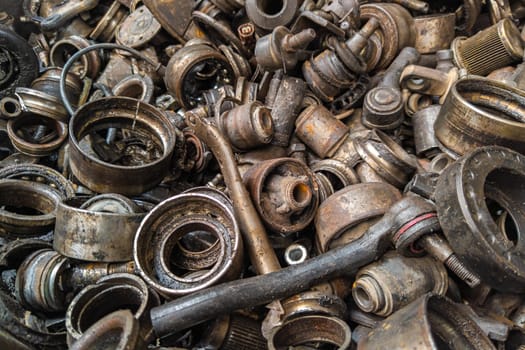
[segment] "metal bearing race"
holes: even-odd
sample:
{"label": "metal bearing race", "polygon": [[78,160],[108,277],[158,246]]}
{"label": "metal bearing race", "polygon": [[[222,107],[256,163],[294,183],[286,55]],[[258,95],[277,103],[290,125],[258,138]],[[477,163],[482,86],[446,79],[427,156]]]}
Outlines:
{"label": "metal bearing race", "polygon": [[[170,298],[191,293],[203,289],[219,282],[237,278],[242,268],[243,248],[241,236],[230,204],[228,205],[215,194],[197,193],[185,193],[168,199],[162,202],[149,212],[142,222],[135,236],[133,254],[137,270],[147,283],[163,295]],[[194,257],[200,258],[191,264],[205,269],[192,270],[187,261],[185,265],[177,261],[179,254],[187,254],[190,250],[181,252],[180,246],[184,248],[182,239],[190,233],[189,239],[202,233],[206,236],[215,236],[216,240],[210,247],[193,252]]]}
{"label": "metal bearing race", "polygon": [[341,161],[334,159],[324,159],[312,164],[311,169],[315,175],[319,184],[320,194],[320,202],[322,202],[335,192],[353,184],[359,183],[359,180],[354,170]]}
{"label": "metal bearing race", "polygon": [[245,2],[246,14],[254,25],[261,31],[268,32],[279,26],[287,26],[294,18],[298,9],[299,3],[297,0],[246,0]]}
{"label": "metal bearing race", "polygon": [[75,195],[75,191],[71,182],[65,178],[62,174],[55,170],[46,166],[38,164],[23,163],[8,166],[0,169],[0,179],[13,179],[31,181],[45,184],[60,192],[66,199]]}
{"label": "metal bearing race", "polygon": [[[63,67],[67,61],[69,56],[73,55],[74,53],[91,45],[91,42],[80,36],[74,35],[58,41],[53,45],[49,53],[51,65],[55,67]],[[95,51],[91,51],[80,58],[81,61],[78,69],[72,69],[72,71],[77,71],[80,79],[88,78],[95,79],[100,71],[102,63],[99,54]]]}
{"label": "metal bearing race", "polygon": [[451,157],[456,158],[477,148],[487,145],[497,145],[509,148],[525,154],[525,92],[519,89],[510,87],[506,84],[492,80],[479,77],[469,77],[457,81],[452,87],[443,104],[434,125],[435,135],[440,144],[440,148]]}
{"label": "metal bearing race", "polygon": [[401,189],[409,181],[416,169],[417,165],[416,160],[411,156],[398,144],[390,137],[379,130],[373,130],[368,138],[358,138],[354,139],[354,147],[361,158],[376,172],[389,183]]}
{"label": "metal bearing race", "polygon": [[133,98],[138,99],[146,103],[151,103],[154,93],[154,88],[155,88],[153,80],[147,75],[144,76],[136,74],[127,77],[122,80],[115,85],[112,90],[114,96],[120,96],[129,97]]}
{"label": "metal bearing race", "polygon": [[116,30],[119,24],[125,19],[126,15],[126,10],[122,4],[118,1],[113,1],[112,5],[110,6],[108,10],[104,15],[99,21],[96,26],[89,35],[89,38],[97,41],[106,43],[112,41],[115,36]]}
{"label": "metal bearing race", "polygon": [[17,270],[16,281],[16,297],[24,307],[32,310],[48,312],[52,312],[63,311],[66,306],[66,292],[62,290],[60,281],[63,271],[69,267],[69,260],[51,249],[43,249],[35,252],[27,257]]}
{"label": "metal bearing race", "polygon": [[315,220],[316,234],[316,247],[319,253],[323,253],[328,251],[332,243],[343,236],[349,230],[366,221],[372,220],[385,214],[392,204],[401,199],[401,193],[396,188],[389,184],[376,182],[377,183],[365,183],[350,185],[337,192],[331,196],[321,204],[316,214]]}
{"label": "metal bearing race", "polygon": [[[58,121],[47,117],[30,114],[26,114],[10,120],[7,125],[7,129],[10,140],[15,148],[22,153],[32,156],[39,157],[49,155],[59,148],[68,136],[68,132],[67,125]],[[40,139],[32,140],[27,139],[28,135],[23,135],[22,130],[20,130],[25,127],[33,128],[36,134],[39,128],[44,128],[45,133]]]}
{"label": "metal bearing race", "polygon": [[96,322],[89,328],[84,333],[80,338],[71,345],[70,350],[77,350],[106,349],[121,350],[146,350],[147,347],[140,334],[140,325],[138,320],[134,318],[133,314],[128,310],[119,310],[105,316]]}
{"label": "metal bearing race", "polygon": [[329,344],[340,350],[349,349],[351,341],[351,330],[347,323],[337,317],[333,317],[321,315],[310,315],[288,320],[282,326],[274,328],[268,340],[268,349],[273,350],[284,350],[292,347],[314,343]]}
{"label": "metal bearing race", "polygon": [[145,215],[143,211],[138,204],[127,198],[116,194],[106,194],[93,197],[75,197],[65,200],[58,204],[57,210],[53,244],[56,251],[68,257],[80,260],[97,262],[111,262],[128,261],[132,259],[132,241],[136,231]]}
{"label": "metal bearing race", "polygon": [[282,301],[281,304],[284,311],[283,320],[285,321],[309,315],[325,315],[341,319],[345,318],[347,311],[347,305],[341,298],[335,295],[328,295],[324,292],[311,290],[293,296]]}
{"label": "metal bearing race", "polygon": [[[164,80],[168,91],[172,93],[180,105],[187,109],[197,106],[203,90],[211,88],[215,88],[225,83],[233,83],[235,76],[228,60],[208,42],[200,40],[194,40],[188,42],[185,46],[177,51],[171,58],[167,66]],[[215,72],[212,76],[209,76],[210,71]],[[199,77],[199,81],[195,80]]]}
{"label": "metal bearing race", "polygon": [[123,309],[127,309],[131,311],[135,319],[139,320],[141,327],[141,332],[146,340],[151,336],[151,322],[149,318],[149,312],[151,308],[160,305],[160,298],[155,292],[151,290],[143,280],[137,276],[125,273],[118,273],[101,278],[96,284],[92,284],[84,288],[76,295],[67,308],[66,319],[67,340],[70,345],[79,339],[87,329],[105,316],[115,311]]}
{"label": "metal bearing race", "polygon": [[[525,291],[525,270],[523,236],[525,229],[525,212],[522,204],[525,197],[525,157],[517,152],[498,146],[481,147],[466,155],[445,169],[438,179],[435,194],[435,199],[442,230],[454,251],[462,261],[486,283],[498,291],[517,293]],[[510,225],[506,233],[501,231],[490,209],[494,205],[505,212]]]}
{"label": "metal bearing race", "polygon": [[[70,134],[69,151],[71,171],[76,178],[87,187],[95,192],[104,193],[112,192],[127,195],[138,195],[152,188],[161,182],[170,167],[175,144],[176,135],[172,125],[167,117],[157,109],[150,105],[128,97],[109,97],[85,104],[75,113],[69,124]],[[82,149],[80,142],[84,137],[94,131],[103,130],[109,128],[126,128],[149,136],[157,147],[161,149],[162,155],[157,159],[149,163],[136,166],[115,165],[101,160]]]}
{"label": "metal bearing race", "polygon": [[[37,236],[49,232],[54,227],[56,207],[63,197],[59,192],[48,186],[43,184],[21,180],[1,179],[0,184],[0,214],[0,227],[6,230],[8,235]],[[34,209],[38,214],[34,215],[17,213],[9,210],[10,207],[17,208],[27,208]]]}
{"label": "metal bearing race", "polygon": [[416,33],[414,27],[414,20],[408,11],[403,7],[397,4],[387,3],[381,3],[379,4],[365,4],[360,6],[361,18],[362,22],[365,22],[371,18],[376,18],[380,24],[380,29],[373,34],[372,38],[379,36],[382,50],[380,56],[381,58],[375,67],[368,67],[368,71],[386,69],[394,59],[401,49],[408,46],[413,47],[416,40]]}

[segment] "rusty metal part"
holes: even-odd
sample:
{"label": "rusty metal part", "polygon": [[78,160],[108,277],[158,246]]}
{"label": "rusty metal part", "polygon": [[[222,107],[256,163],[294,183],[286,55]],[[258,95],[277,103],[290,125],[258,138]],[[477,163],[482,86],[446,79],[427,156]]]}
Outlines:
{"label": "rusty metal part", "polygon": [[292,34],[290,30],[282,26],[278,26],[269,34],[257,40],[255,48],[255,56],[258,64],[266,70],[274,71],[279,69],[290,70],[294,68],[300,59],[300,54],[315,38],[317,33],[312,29],[306,29],[296,34]]}
{"label": "rusty metal part", "polygon": [[119,26],[116,32],[116,42],[123,45],[136,49],[144,46],[151,41],[158,35],[162,28],[160,24],[146,6],[140,6],[127,17]]}
{"label": "rusty metal part", "polygon": [[224,350],[231,350],[246,349],[263,350],[267,350],[266,341],[261,333],[261,326],[260,322],[248,317],[235,313],[230,315],[222,316],[207,325],[202,333],[203,337],[199,342],[198,346],[204,348],[209,347]]}
{"label": "rusty metal part", "polygon": [[461,68],[466,69],[469,74],[484,76],[494,70],[522,60],[524,51],[520,33],[516,26],[511,20],[507,18],[469,38],[459,37],[454,40],[452,44],[452,48],[456,65]]}
{"label": "rusty metal part", "polygon": [[303,79],[288,76],[280,77],[277,72],[272,80],[276,86],[274,94],[268,93],[266,97],[266,104],[271,110],[271,114],[274,126],[274,135],[271,143],[275,145],[286,147],[289,143],[292,134],[294,129],[294,123],[300,111],[306,91],[306,85]]}
{"label": "rusty metal part", "polygon": [[425,54],[434,53],[440,50],[449,48],[455,37],[455,29],[456,17],[454,13],[440,13],[438,14],[434,14],[414,17],[414,27],[416,34],[415,47],[420,54]]}
{"label": "rusty metal part", "polygon": [[[46,93],[34,89],[26,88],[17,88],[16,90],[15,96],[18,101],[10,101],[15,105],[15,109],[26,113],[30,113],[35,115],[49,118],[62,123],[67,123],[69,118],[66,110],[59,99]],[[16,115],[19,112],[15,112]]]}
{"label": "rusty metal part", "polygon": [[295,133],[297,137],[316,153],[319,157],[324,158],[333,156],[348,136],[349,129],[344,123],[336,119],[327,108],[321,105],[312,105],[304,110],[298,117],[295,122],[296,129]]}
{"label": "rusty metal part", "polygon": [[70,292],[79,290],[83,287],[95,283],[102,277],[121,272],[133,273],[133,263],[115,264],[106,264],[102,263],[94,264],[79,264],[50,249],[42,249],[30,254],[17,269],[15,285],[15,295],[24,307],[34,311],[53,312],[65,311]]}
{"label": "rusty metal part", "polygon": [[[402,197],[400,193],[395,187],[388,184],[382,183],[362,183],[348,186],[337,192],[322,203],[317,212],[315,218],[316,236],[316,247],[319,253],[324,253],[331,249],[329,247],[339,239],[344,240],[350,230],[361,223],[383,216],[391,206]],[[353,241],[361,237],[352,237]]]}
{"label": "rusty metal part", "polygon": [[454,159],[453,159],[445,153],[440,153],[434,157],[429,165],[429,171],[432,172],[440,174],[442,172],[450,165],[454,163]]}
{"label": "rusty metal part", "polygon": [[17,87],[28,87],[33,80],[37,77],[39,66],[38,59],[31,46],[20,36],[7,27],[0,25],[0,99],[13,93]]}
{"label": "rusty metal part", "polygon": [[452,86],[459,78],[459,71],[455,68],[451,69],[447,72],[439,71],[441,70],[415,65],[407,65],[403,71],[399,79],[399,82],[402,89],[408,89],[413,93],[417,93],[439,97],[440,104],[443,104]]}
{"label": "rusty metal part", "polygon": [[455,158],[484,145],[498,145],[510,148],[520,152],[525,152],[525,111],[522,107],[525,100],[525,95],[522,90],[516,89],[499,82],[478,77],[470,77],[457,81],[452,87],[441,109],[434,126],[436,136],[441,145],[441,149],[446,153]]}
{"label": "rusty metal part", "polygon": [[358,346],[358,350],[375,349],[379,350],[404,349],[411,346],[416,346],[421,349],[429,350],[446,349],[467,349],[474,350],[483,349],[492,350],[496,349],[489,339],[469,316],[458,309],[454,303],[445,297],[428,294],[415,301],[378,324],[367,336],[360,339]]}
{"label": "rusty metal part", "polygon": [[129,349],[144,350],[148,349],[140,334],[140,326],[138,320],[134,318],[132,312],[128,310],[119,310],[111,313],[99,320],[86,330],[82,336],[71,345],[70,349],[75,350],[104,349],[127,350]]}
{"label": "rusty metal part", "polygon": [[343,92],[347,88],[351,87],[358,78],[358,75],[364,73],[366,69],[366,64],[361,54],[362,49],[367,46],[368,40],[378,27],[380,23],[375,19],[370,19],[361,29],[345,42],[340,42],[338,38],[333,37],[329,38],[329,44],[334,49],[327,49],[304,63],[302,68],[303,76],[312,91],[321,99],[326,102],[331,102]]}
{"label": "rusty metal part", "polygon": [[409,12],[398,4],[384,3],[377,4],[369,3],[361,5],[360,9],[362,22],[374,18],[379,22],[380,28],[372,35],[372,39],[377,36],[378,40],[371,40],[371,50],[381,52],[380,58],[378,62],[368,66],[367,71],[386,69],[404,47],[414,47],[416,40],[416,33],[413,19]]}
{"label": "rusty metal part", "polygon": [[48,11],[49,15],[44,18],[33,18],[33,20],[37,22],[42,30],[47,32],[51,32],[56,30],[68,23],[68,22],[81,13],[87,11],[94,9],[98,4],[100,0],[75,0],[64,3],[62,2],[50,7]]}
{"label": "rusty metal part", "polygon": [[362,122],[366,127],[384,130],[394,129],[400,126],[404,119],[404,105],[399,83],[399,77],[406,66],[416,62],[420,56],[416,49],[406,46],[389,66],[377,87],[367,92],[363,104]]}
{"label": "rusty metal part", "polygon": [[308,250],[306,246],[298,243],[293,243],[287,247],[284,253],[284,260],[288,266],[302,263],[309,258],[309,254]]}
{"label": "rusty metal part", "polygon": [[215,317],[221,314],[227,314],[235,310],[251,306],[266,304],[272,301],[296,294],[318,284],[324,280],[329,280],[339,276],[351,274],[359,268],[379,258],[388,248],[391,243],[391,236],[400,228],[426,212],[426,208],[420,209],[421,199],[412,196],[406,197],[394,204],[381,220],[367,230],[363,236],[352,243],[335,249],[308,260],[301,264],[287,267],[275,272],[263,275],[225,283],[178,299],[152,309],[151,314],[152,323],[156,334],[160,336],[186,329],[196,324]]}
{"label": "rusty metal part", "polygon": [[43,165],[26,163],[15,164],[1,168],[0,171],[0,179],[13,179],[31,181],[45,184],[60,192],[66,198],[72,197],[75,192],[72,183],[56,170]]}
{"label": "rusty metal part", "polygon": [[[45,70],[40,77],[34,80],[31,85],[31,89],[41,92],[58,99],[60,98],[60,84],[61,82],[62,68],[56,67],[52,67]],[[64,77],[67,97],[75,105],[77,105],[83,89],[83,84],[79,77],[76,74],[68,72]],[[54,108],[63,108],[60,103]]]}
{"label": "rusty metal part", "polygon": [[196,115],[189,113],[186,118],[188,125],[193,128],[197,136],[205,142],[210,148],[218,162],[227,187],[234,204],[234,212],[243,236],[243,240],[249,254],[251,262],[257,273],[263,274],[279,270],[280,266],[278,260],[266,234],[266,231],[260,219],[247,191],[242,182],[231,147],[222,133],[209,122]]}
{"label": "rusty metal part", "polygon": [[202,99],[201,95],[203,91],[219,87],[219,86],[233,82],[234,74],[232,69],[229,63],[225,57],[208,43],[203,41],[190,41],[173,55],[169,61],[164,79],[167,88],[175,97],[180,105],[188,109],[197,106]]}
{"label": "rusty metal part", "polygon": [[[234,74],[237,79],[237,88],[241,78],[247,78],[252,76],[252,70],[249,61],[241,54],[237,53],[231,45],[219,45],[219,49],[228,61],[233,70]],[[256,83],[250,82],[254,84]]]}
{"label": "rusty metal part", "polygon": [[[99,193],[113,192],[128,195],[140,194],[156,186],[163,178],[169,169],[173,154],[175,142],[175,133],[172,125],[164,114],[152,106],[135,99],[124,97],[109,97],[83,105],[70,120],[70,147],[69,151],[71,171],[79,181],[87,187]],[[90,138],[92,148],[103,152],[107,147],[102,144],[96,149],[96,132],[112,127],[119,129],[122,135],[121,143],[125,147],[116,160],[109,149],[109,154],[92,153],[85,150],[80,146]],[[126,146],[129,141],[138,142],[147,150],[147,154],[136,153],[132,145]],[[123,156],[122,161],[117,162]]]}
{"label": "rusty metal part", "polygon": [[138,99],[146,103],[151,103],[153,98],[155,86],[153,80],[147,75],[144,76],[136,74],[127,77],[122,80],[113,87],[112,92],[114,96],[123,96]]}
{"label": "rusty metal part", "polygon": [[95,283],[103,277],[119,273],[126,273],[131,274],[135,273],[135,266],[133,261],[117,263],[94,263],[90,262],[88,263],[73,261],[68,269],[64,271],[63,275],[61,277],[61,285],[68,290],[77,291],[84,287]]}
{"label": "rusty metal part", "polygon": [[[57,67],[63,67],[70,56],[81,49],[88,47],[91,43],[83,37],[78,36],[70,36],[58,41],[52,46],[49,54],[51,65]],[[96,51],[93,51],[88,54],[81,57],[81,61],[74,66],[71,71],[79,75],[81,79],[88,77],[92,79],[95,79],[100,71],[102,64],[100,56]]]}
{"label": "rusty metal part", "polygon": [[[125,51],[135,57],[140,59],[147,64],[142,66],[139,65],[132,69],[143,71],[155,75],[159,74],[163,75],[167,69],[158,61],[155,50],[145,50],[141,52],[128,47],[116,44],[107,43],[95,44],[80,50],[70,57],[62,70],[62,74],[60,77],[60,97],[69,114],[73,115],[75,112],[68,98],[65,83],[67,74],[77,59],[94,50],[102,50],[104,49]],[[123,76],[118,81],[122,80],[125,77]],[[125,61],[123,57],[121,61]],[[132,68],[130,64],[128,68]]]}
{"label": "rusty metal part", "polygon": [[302,231],[313,219],[319,203],[318,185],[313,174],[305,164],[293,158],[277,158],[259,163],[244,174],[244,181],[260,216],[265,225],[273,231],[282,234],[288,234]]}
{"label": "rusty metal part", "polygon": [[420,256],[426,252],[444,264],[470,287],[473,288],[480,284],[480,278],[459,259],[450,246],[438,233],[441,230],[436,209],[433,203],[415,195],[410,195],[414,201],[419,201],[419,207],[411,209],[420,212],[419,216],[414,215],[415,218],[396,230],[392,237],[392,241],[396,249],[406,256]]}
{"label": "rusty metal part", "polygon": [[67,138],[68,134],[67,129],[67,125],[56,120],[41,116],[37,116],[32,114],[26,114],[9,121],[7,127],[9,137],[13,145],[19,152],[32,156],[43,156],[51,154],[60,147]]}
{"label": "rusty metal part", "polygon": [[[223,44],[231,45],[237,51],[242,55],[246,57],[251,57],[252,53],[244,46],[242,42],[232,29],[229,23],[217,17],[216,19],[213,14],[209,14],[201,11],[194,11],[192,14],[193,22],[198,24],[205,36],[218,45]],[[202,38],[204,35],[196,35],[197,38]]]}
{"label": "rusty metal part", "polygon": [[234,149],[244,151],[265,145],[271,142],[274,132],[274,128],[272,116],[270,110],[260,102],[254,101],[236,107],[217,116],[216,121],[219,128],[224,135],[228,137],[231,145]]}
{"label": "rusty metal part", "polygon": [[5,97],[1,99],[0,100],[0,117],[5,118],[13,118],[17,117],[21,115],[23,111],[22,109],[22,105],[19,103],[19,99],[11,97]]}
{"label": "rusty metal part", "polygon": [[440,111],[441,107],[440,105],[434,105],[417,111],[411,118],[414,130],[414,142],[417,156],[424,156],[427,158],[431,158],[441,151],[439,149],[439,144],[435,136],[434,125]]}
{"label": "rusty metal part", "polygon": [[243,246],[239,230],[234,217],[231,203],[210,193],[186,193],[171,198],[163,202],[150,211],[141,224],[135,236],[133,254],[138,272],[149,284],[163,295],[171,298],[197,291],[222,281],[230,280],[238,277],[242,268]]}
{"label": "rusty metal part", "polygon": [[144,0],[143,3],[151,12],[155,18],[169,34],[183,44],[186,43],[185,34],[192,20],[192,12],[195,5],[194,0],[164,0],[160,1],[154,0]]}
{"label": "rusty metal part", "polygon": [[120,273],[101,278],[96,284],[92,284],[84,288],[76,295],[67,308],[66,317],[66,324],[68,344],[70,345],[76,341],[96,322],[114,311],[126,309],[131,311],[135,319],[139,320],[141,328],[140,332],[144,339],[149,340],[151,329],[151,324],[149,318],[149,312],[151,308],[160,304],[160,300],[157,294],[148,288],[147,284],[143,280],[136,276],[124,273]]}
{"label": "rusty metal part", "polygon": [[110,194],[92,197],[76,197],[63,201],[58,205],[56,213],[56,221],[54,233],[54,249],[65,256],[83,261],[106,262],[128,261],[132,259],[132,241],[136,231],[145,214],[136,203],[122,196]]}
{"label": "rusty metal part", "polygon": [[354,170],[346,164],[339,160],[335,159],[325,159],[316,162],[311,167],[311,169],[315,174],[319,187],[320,202],[322,202],[335,192],[353,184],[359,183],[358,177]]}
{"label": "rusty metal part", "polygon": [[391,250],[377,261],[364,267],[357,272],[356,278],[353,284],[352,293],[354,301],[361,310],[383,316],[388,316],[425,294],[431,292],[438,295],[444,295],[448,287],[448,276],[445,267],[440,263],[431,257],[415,258],[405,257]]}
{"label": "rusty metal part", "polygon": [[335,317],[342,319],[346,318],[347,310],[347,306],[343,299],[336,295],[330,294],[317,290],[312,290],[303,292],[281,301],[282,308],[284,313],[282,314],[283,321],[309,315],[323,315]]}
{"label": "rusty metal part", "polygon": [[279,0],[275,1],[271,0],[246,0],[245,5],[246,13],[251,22],[256,26],[256,28],[263,32],[268,32],[279,26],[285,26],[291,23],[297,13],[300,3],[298,0]]}
{"label": "rusty metal part", "polygon": [[66,333],[62,330],[58,330],[48,326],[45,319],[22,308],[18,302],[4,291],[0,290],[0,307],[3,311],[0,315],[0,323],[3,329],[12,334],[19,339],[22,339],[26,342],[35,346],[47,346],[53,348],[65,347],[66,339]]}
{"label": "rusty metal part", "polygon": [[[522,179],[525,175],[525,159],[521,154],[501,147],[492,146],[478,148],[444,170],[437,183],[435,197],[439,218],[444,234],[461,260],[482,278],[484,282],[499,291],[518,292],[525,289],[525,266],[519,257],[522,253],[521,234],[525,226],[522,203],[523,193]],[[506,235],[499,229],[495,221],[500,210],[507,212],[510,217],[508,230]],[[461,231],[461,237],[457,235]]]}
{"label": "rusty metal part", "polygon": [[64,270],[68,268],[69,262],[67,258],[58,254],[51,249],[43,249],[35,252],[27,257],[17,270],[16,283],[16,297],[24,307],[32,310],[53,312],[65,310],[66,305],[66,294],[62,287],[60,279]]}
{"label": "rusty metal part", "polygon": [[359,76],[357,80],[349,87],[347,91],[342,94],[329,103],[329,108],[331,112],[335,115],[339,115],[349,111],[360,104],[362,100],[369,88],[370,80],[367,75],[364,74]]}
{"label": "rusty metal part", "polygon": [[414,157],[410,155],[398,144],[390,137],[379,130],[375,130],[367,137],[354,139],[354,146],[359,156],[383,178],[391,184],[397,187],[401,188],[410,180],[416,169],[417,165]]}
{"label": "rusty metal part", "polygon": [[347,323],[338,318],[334,317],[319,315],[309,315],[300,317],[286,321],[283,325],[274,329],[268,341],[268,349],[272,350],[294,348],[302,345],[317,344],[327,346],[329,345],[339,350],[348,349],[351,342],[351,330]]}
{"label": "rusty metal part", "polygon": [[111,42],[115,36],[116,31],[118,27],[125,18],[127,12],[125,8],[117,1],[113,1],[113,2],[107,11],[100,19],[95,27],[89,35],[89,38],[101,42]]}

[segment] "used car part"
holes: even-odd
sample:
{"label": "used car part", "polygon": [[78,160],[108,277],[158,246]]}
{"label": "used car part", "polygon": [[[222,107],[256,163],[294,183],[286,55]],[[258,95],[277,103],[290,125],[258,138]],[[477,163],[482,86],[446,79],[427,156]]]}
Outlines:
{"label": "used car part", "polygon": [[65,200],[58,204],[56,212],[56,220],[53,245],[55,250],[65,256],[84,261],[115,262],[132,260],[132,242],[136,231],[145,215],[143,209],[135,202],[122,196],[114,194],[103,194],[91,198],[78,196]]}
{"label": "used car part", "polygon": [[[222,281],[230,280],[238,277],[242,269],[243,246],[239,228],[233,215],[231,204],[212,193],[185,193],[165,200],[148,213],[138,228],[134,241],[133,255],[137,270],[146,282],[167,298],[172,298],[197,291]],[[192,245],[192,241],[196,241],[196,246]]]}
{"label": "used car part", "polygon": [[[113,192],[128,195],[140,194],[158,185],[170,167],[174,150],[176,136],[172,125],[164,114],[152,106],[132,98],[122,97],[108,97],[83,105],[70,120],[70,143],[69,153],[71,170],[77,179],[87,187],[99,193]],[[108,149],[103,143],[97,148],[97,134],[111,128],[118,128],[120,137],[118,141],[122,144],[123,148],[120,155],[115,153],[114,149]],[[88,153],[81,145],[90,144],[92,151]],[[133,146],[137,141],[141,144],[140,149]],[[139,150],[145,149],[145,154]]]}

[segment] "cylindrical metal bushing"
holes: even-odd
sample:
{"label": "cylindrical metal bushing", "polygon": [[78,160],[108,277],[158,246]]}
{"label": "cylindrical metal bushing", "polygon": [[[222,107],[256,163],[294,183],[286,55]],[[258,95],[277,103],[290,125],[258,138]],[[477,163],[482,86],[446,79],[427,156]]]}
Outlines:
{"label": "cylindrical metal bushing", "polygon": [[444,265],[431,257],[412,258],[403,256],[394,251],[390,251],[378,261],[364,267],[357,273],[352,292],[354,300],[361,310],[383,316],[388,316],[428,292],[433,292],[439,295],[444,295],[448,287],[448,276]]}
{"label": "cylindrical metal bushing", "polygon": [[298,138],[314,151],[321,158],[331,157],[342,143],[348,135],[349,129],[344,123],[334,118],[330,111],[321,105],[313,105],[304,110],[299,116],[296,121],[296,134]]}
{"label": "cylindrical metal bushing", "polygon": [[470,77],[456,82],[452,87],[439,113],[434,126],[435,134],[443,151],[454,158],[467,153],[479,147],[487,145],[497,145],[509,148],[525,154],[525,92],[519,89],[512,88],[503,83],[479,77]]}
{"label": "cylindrical metal bushing", "polygon": [[456,38],[452,44],[452,48],[454,55],[454,60],[459,67],[466,69],[469,74],[484,76],[495,70],[522,60],[524,51],[523,44],[518,27],[508,18],[499,22],[469,38],[461,37]]}

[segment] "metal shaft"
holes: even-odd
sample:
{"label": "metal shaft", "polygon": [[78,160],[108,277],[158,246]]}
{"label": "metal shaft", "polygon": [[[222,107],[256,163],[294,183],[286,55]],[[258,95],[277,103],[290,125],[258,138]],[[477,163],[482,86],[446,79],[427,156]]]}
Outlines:
{"label": "metal shaft", "polygon": [[243,183],[237,167],[234,155],[230,145],[226,139],[218,129],[209,122],[201,118],[195,114],[188,113],[188,123],[192,124],[196,134],[199,138],[205,142],[212,151],[220,166],[226,185],[230,192],[234,207],[235,215],[239,223],[243,236],[243,240],[248,249],[251,262],[253,266],[258,274],[264,274],[276,271],[281,268],[278,259],[268,238],[264,227],[252,202],[250,196]]}

